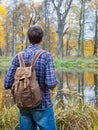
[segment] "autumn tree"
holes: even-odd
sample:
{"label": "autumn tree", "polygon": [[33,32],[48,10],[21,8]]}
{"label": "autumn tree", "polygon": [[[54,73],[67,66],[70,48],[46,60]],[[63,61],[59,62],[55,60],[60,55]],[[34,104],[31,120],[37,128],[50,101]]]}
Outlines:
{"label": "autumn tree", "polygon": [[63,37],[66,32],[65,25],[66,25],[65,20],[66,22],[66,18],[68,14],[70,8],[73,0],[65,0],[67,1],[61,0],[56,1],[58,0],[51,0],[53,4],[57,14],[57,27],[58,41],[58,50],[60,57],[61,60],[63,56]]}
{"label": "autumn tree", "polygon": [[[66,40],[65,44],[66,42],[66,56],[73,55],[77,55],[77,43],[78,39],[79,25],[78,26],[79,19],[78,21],[79,17],[80,7],[79,6],[74,0],[73,2],[70,9],[66,22],[67,22],[68,29],[65,36],[64,35],[64,40]],[[73,52],[74,50],[74,54]]]}
{"label": "autumn tree", "polygon": [[26,44],[26,32],[28,24],[28,20],[30,17],[30,12],[31,14],[29,7],[24,3],[19,3],[14,10],[14,11],[16,15],[16,36],[15,34],[17,44],[21,44],[21,50],[25,49],[24,48],[24,44]]}
{"label": "autumn tree", "polygon": [[[28,21],[27,24],[27,29],[32,25],[33,25],[39,22],[42,18],[42,5],[41,5],[37,3],[34,4],[34,2],[30,1],[30,5],[29,6],[30,12],[29,19],[26,21]],[[28,37],[26,37],[26,48],[28,45]]]}
{"label": "autumn tree", "polygon": [[[18,19],[15,11],[14,11],[17,6],[18,3],[17,0],[13,1],[16,2],[10,6],[8,6],[7,10],[9,18],[10,16],[11,22],[10,26],[11,34],[11,41],[12,39],[11,44],[11,48],[12,56],[15,56],[16,52],[16,39],[17,25],[17,19]],[[8,30],[7,29],[7,31],[8,31]]]}
{"label": "autumn tree", "polygon": [[[20,1],[21,2],[17,2],[17,0],[16,0],[16,4],[13,6],[9,6],[7,10],[8,10],[9,19],[7,19],[8,21],[6,22],[10,23],[9,28],[10,26],[10,30],[9,30],[6,24],[6,32],[10,31],[9,32],[11,33],[7,35],[10,35],[11,34],[10,40],[12,39],[11,43],[13,44],[11,44],[12,50],[11,48],[12,54],[13,57],[16,53],[16,51],[23,50],[26,46],[27,48],[28,44],[27,31],[30,26],[36,24],[40,19],[40,11],[38,11],[42,9],[41,8],[39,4],[34,5],[33,1],[31,5],[31,2],[30,5],[29,5],[25,3]],[[18,46],[19,44],[20,49],[18,50],[16,50],[16,46]],[[6,39],[8,43],[8,36],[6,36]],[[9,51],[7,50],[6,50],[7,52]]]}
{"label": "autumn tree", "polygon": [[4,47],[5,47],[5,34],[6,36],[5,32],[6,33],[4,29],[4,25],[5,19],[7,15],[6,9],[2,6],[0,6],[0,55],[2,55]]}

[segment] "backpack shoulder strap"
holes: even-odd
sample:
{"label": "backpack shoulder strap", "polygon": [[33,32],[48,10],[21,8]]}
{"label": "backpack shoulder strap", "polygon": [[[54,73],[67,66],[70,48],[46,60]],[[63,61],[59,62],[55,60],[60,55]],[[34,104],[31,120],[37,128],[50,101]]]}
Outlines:
{"label": "backpack shoulder strap", "polygon": [[42,53],[47,52],[44,50],[40,50],[35,54],[32,64],[32,66],[34,66],[39,57]]}
{"label": "backpack shoulder strap", "polygon": [[25,64],[23,58],[21,51],[19,54],[18,52],[18,56],[20,67],[25,67]]}

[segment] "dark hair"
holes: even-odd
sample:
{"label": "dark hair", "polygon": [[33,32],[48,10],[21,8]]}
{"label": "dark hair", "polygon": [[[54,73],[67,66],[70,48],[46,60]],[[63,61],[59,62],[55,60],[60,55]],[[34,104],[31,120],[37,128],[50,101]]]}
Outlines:
{"label": "dark hair", "polygon": [[41,42],[42,41],[43,35],[44,34],[43,29],[39,26],[35,25],[31,27],[30,27],[28,31],[28,38],[30,43],[34,44],[38,43],[37,44]]}

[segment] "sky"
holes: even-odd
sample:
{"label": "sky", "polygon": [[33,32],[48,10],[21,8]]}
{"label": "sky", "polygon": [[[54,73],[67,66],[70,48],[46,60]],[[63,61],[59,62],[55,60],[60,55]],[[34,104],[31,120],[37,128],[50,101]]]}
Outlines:
{"label": "sky", "polygon": [[[7,3],[10,3],[14,1],[15,0],[1,0],[1,4],[5,6],[9,4]],[[32,0],[35,2],[42,2],[44,0]],[[22,0],[25,1],[29,1],[27,0]]]}
{"label": "sky", "polygon": [[42,2],[44,0],[34,0],[34,2]]}

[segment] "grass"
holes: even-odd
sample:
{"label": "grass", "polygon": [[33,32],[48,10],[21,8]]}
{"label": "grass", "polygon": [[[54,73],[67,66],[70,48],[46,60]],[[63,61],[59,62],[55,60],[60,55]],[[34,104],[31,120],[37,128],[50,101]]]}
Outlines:
{"label": "grass", "polygon": [[4,70],[2,69],[7,70],[8,70],[9,67],[12,60],[12,58],[10,57],[0,57],[0,70]]}
{"label": "grass", "polygon": [[0,130],[19,130],[19,111],[17,107],[15,106],[12,107],[11,105],[9,108],[5,108],[5,106],[3,106],[0,110]]}
{"label": "grass", "polygon": [[[77,58],[73,57],[75,58],[70,57],[68,58],[68,57],[62,60],[55,59],[54,62],[55,60],[55,65],[56,69],[64,69],[74,71],[72,70],[77,71],[85,71],[85,70],[89,71],[98,72],[98,58],[97,57],[87,58]],[[2,69],[7,70],[8,70],[9,67],[12,60],[12,57],[0,57],[0,70],[4,70]]]}
{"label": "grass", "polygon": [[72,60],[72,58],[60,60],[56,60],[55,58],[55,65],[56,69],[64,69],[74,71],[72,70],[77,71],[86,71],[84,70],[89,71],[98,72],[98,58],[94,57],[96,58],[92,57],[94,58],[73,58]]}
{"label": "grass", "polygon": [[72,105],[74,104],[68,104],[68,107],[67,105],[66,109],[57,108],[55,111],[56,116],[57,128],[60,130],[98,130],[97,127],[98,129],[98,112],[94,107],[87,104],[83,104],[82,99],[80,98],[77,103],[77,106],[76,104]]}
{"label": "grass", "polygon": [[[62,107],[63,103],[61,106],[55,108],[55,114],[57,126],[58,130],[98,130],[98,111],[92,106],[87,105],[89,104],[83,104],[82,100],[80,97],[77,102],[77,106],[76,104],[72,105],[74,104],[68,104],[65,109],[62,109]],[[15,106],[10,106],[9,104],[9,108],[5,108],[5,106],[1,107],[0,112],[0,130],[19,130],[19,112],[18,108],[14,105]]]}

